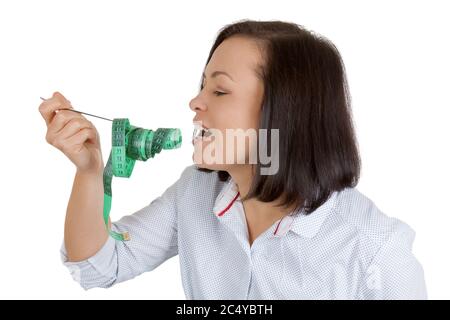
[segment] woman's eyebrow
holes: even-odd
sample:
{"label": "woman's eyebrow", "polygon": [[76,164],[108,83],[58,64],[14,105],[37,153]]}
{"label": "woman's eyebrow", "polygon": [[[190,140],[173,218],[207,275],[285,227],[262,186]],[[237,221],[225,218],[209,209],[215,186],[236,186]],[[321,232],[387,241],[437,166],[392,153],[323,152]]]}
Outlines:
{"label": "woman's eyebrow", "polygon": [[[211,75],[210,77],[213,78],[219,75],[224,75],[228,77],[234,82],[233,78],[227,73],[223,71],[214,71]],[[202,75],[202,79],[204,79],[206,77],[204,72]]]}

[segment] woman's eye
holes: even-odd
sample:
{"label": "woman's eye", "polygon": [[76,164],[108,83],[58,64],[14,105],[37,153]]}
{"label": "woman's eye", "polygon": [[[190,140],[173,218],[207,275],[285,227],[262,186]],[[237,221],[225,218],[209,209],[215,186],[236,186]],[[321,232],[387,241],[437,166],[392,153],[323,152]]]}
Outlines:
{"label": "woman's eye", "polygon": [[[213,94],[217,96],[221,96],[227,94],[227,93],[219,91],[213,91]],[[201,91],[205,88],[203,84],[200,86],[200,91]]]}

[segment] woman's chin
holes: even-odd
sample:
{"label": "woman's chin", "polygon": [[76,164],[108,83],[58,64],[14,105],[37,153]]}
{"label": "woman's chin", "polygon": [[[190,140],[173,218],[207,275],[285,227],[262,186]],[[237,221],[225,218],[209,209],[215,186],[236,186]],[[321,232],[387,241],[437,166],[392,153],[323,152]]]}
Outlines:
{"label": "woman's chin", "polygon": [[193,154],[192,159],[194,164],[199,168],[212,170],[216,170],[217,165],[213,164],[211,164],[205,163],[205,162],[198,159],[196,159],[195,154]]}
{"label": "woman's chin", "polygon": [[202,158],[201,155],[199,156],[194,152],[192,156],[193,163],[199,168],[212,170],[215,171],[225,170],[227,166],[223,164],[213,163],[209,163]]}

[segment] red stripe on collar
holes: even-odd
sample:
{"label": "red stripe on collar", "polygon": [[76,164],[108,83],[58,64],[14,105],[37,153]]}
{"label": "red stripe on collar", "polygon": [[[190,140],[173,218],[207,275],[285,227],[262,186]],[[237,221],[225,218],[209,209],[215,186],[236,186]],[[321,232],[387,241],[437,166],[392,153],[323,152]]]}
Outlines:
{"label": "red stripe on collar", "polygon": [[277,226],[273,234],[276,235],[281,222],[283,221],[284,217],[279,221],[279,224],[278,222]]}
{"label": "red stripe on collar", "polygon": [[240,193],[238,191],[236,195],[233,199],[228,205],[228,206],[219,213],[216,215],[220,217],[221,216],[225,214],[231,207],[238,197]]}

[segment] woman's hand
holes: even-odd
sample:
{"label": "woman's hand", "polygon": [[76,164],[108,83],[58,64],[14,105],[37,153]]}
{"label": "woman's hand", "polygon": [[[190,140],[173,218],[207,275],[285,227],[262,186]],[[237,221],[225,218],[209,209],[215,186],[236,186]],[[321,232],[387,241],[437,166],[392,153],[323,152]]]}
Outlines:
{"label": "woman's hand", "polygon": [[59,92],[55,92],[52,97],[41,103],[39,110],[47,125],[46,141],[50,144],[64,153],[75,165],[78,173],[86,173],[101,174],[104,166],[102,156],[99,135],[94,125],[79,113],[68,110],[59,110],[62,109],[73,109],[69,101]]}

